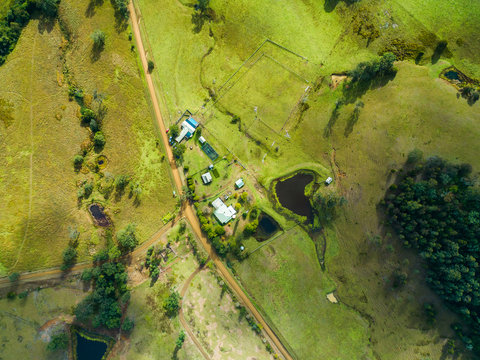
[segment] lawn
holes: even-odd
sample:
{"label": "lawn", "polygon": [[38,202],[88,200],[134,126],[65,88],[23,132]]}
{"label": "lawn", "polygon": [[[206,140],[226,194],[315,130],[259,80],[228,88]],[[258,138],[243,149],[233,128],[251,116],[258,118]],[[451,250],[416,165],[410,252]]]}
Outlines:
{"label": "lawn", "polygon": [[[32,20],[24,30],[14,51],[0,70],[1,84],[8,84],[0,89],[0,112],[8,115],[0,125],[0,149],[4,155],[0,159],[0,187],[2,220],[0,224],[0,268],[19,271],[55,266],[61,263],[61,254],[69,240],[69,228],[76,228],[80,232],[78,261],[85,260],[98,249],[100,242],[86,208],[89,202],[97,201],[103,204],[118,230],[131,222],[136,223],[139,241],[144,241],[162,225],[161,216],[174,209],[171,183],[166,162],[162,160],[163,149],[158,142],[152,114],[146,95],[136,53],[132,52],[127,30],[119,32],[115,25],[114,10],[107,1],[88,13],[89,2],[63,0],[60,6],[60,16],[65,27],[71,30],[73,44],[63,54],[66,44],[57,22],[50,26],[39,20]],[[68,100],[68,88],[66,72],[75,83],[85,91],[85,102],[91,102],[93,93],[102,94],[107,111],[102,125],[107,142],[102,153],[107,159],[107,166],[97,174],[85,167],[79,174],[74,172],[73,159],[89,135],[88,129],[80,127],[79,108],[76,102]],[[112,196],[106,200],[97,187],[104,179],[121,174],[132,176],[132,183],[138,183],[142,190],[139,204],[127,193],[122,196]],[[99,28],[106,34],[106,45],[98,58],[93,57],[90,33]],[[85,181],[94,183],[94,191],[90,198],[82,202],[77,201],[78,185]],[[89,163],[94,161],[97,153],[93,152],[87,159]],[[48,251],[44,250],[47,239]]]}

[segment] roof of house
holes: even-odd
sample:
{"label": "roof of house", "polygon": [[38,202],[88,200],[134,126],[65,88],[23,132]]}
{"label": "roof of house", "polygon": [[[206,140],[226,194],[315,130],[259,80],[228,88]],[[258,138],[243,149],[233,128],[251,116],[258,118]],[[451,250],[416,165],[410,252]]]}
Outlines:
{"label": "roof of house", "polygon": [[192,127],[197,128],[199,125],[197,121],[196,121],[191,117],[190,117],[186,120]]}
{"label": "roof of house", "polygon": [[223,204],[224,205],[223,201],[219,198],[218,198],[212,202],[212,206],[216,209],[220,208]]}
{"label": "roof of house", "polygon": [[190,133],[193,134],[195,131],[196,127],[194,126],[186,120],[181,124],[182,129],[183,129],[187,128]]}
{"label": "roof of house", "polygon": [[226,206],[222,201],[222,206],[219,207],[214,213],[215,216],[222,225],[228,223],[233,217],[234,219],[237,212],[232,206]]}
{"label": "roof of house", "polygon": [[179,135],[175,138],[175,141],[179,143],[180,142],[182,141],[184,137],[188,134],[189,131],[185,126],[181,131]]}
{"label": "roof of house", "polygon": [[205,184],[210,183],[212,181],[212,177],[210,173],[211,172],[207,172],[201,175],[202,180],[204,183]]}
{"label": "roof of house", "polygon": [[244,182],[242,178],[238,179],[235,183],[235,185],[238,187],[236,188],[240,188],[244,186]]}

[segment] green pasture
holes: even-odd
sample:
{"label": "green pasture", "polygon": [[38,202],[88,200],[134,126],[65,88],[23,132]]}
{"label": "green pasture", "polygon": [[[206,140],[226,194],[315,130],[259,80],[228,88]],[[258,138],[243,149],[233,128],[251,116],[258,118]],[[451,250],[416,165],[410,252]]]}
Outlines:
{"label": "green pasture", "polygon": [[246,260],[234,266],[243,284],[249,293],[293,349],[299,359],[314,358],[320,354],[324,359],[361,359],[371,355],[368,324],[359,314],[342,304],[332,304],[326,298],[326,294],[334,290],[335,285],[326,273],[322,273],[316,257],[313,243],[301,229],[297,227],[287,232],[253,254]]}
{"label": "green pasture", "polygon": [[[0,341],[0,357],[7,359],[22,357],[29,360],[35,353],[35,358],[41,360],[54,360],[65,359],[66,351],[59,351],[55,353],[47,351],[47,346],[51,336],[62,328],[62,320],[68,320],[71,316],[73,307],[84,295],[82,291],[66,288],[49,288],[30,292],[24,299],[17,298],[12,300],[4,298],[0,300],[0,326],[1,330]],[[51,320],[58,320],[59,325],[41,330],[42,326]]]}
{"label": "green pasture", "polygon": [[[2,218],[0,225],[0,269],[30,270],[60,265],[61,255],[69,240],[69,228],[76,228],[80,233],[78,260],[86,260],[98,247],[99,241],[86,208],[89,201],[97,200],[104,204],[117,229],[133,222],[137,224],[138,239],[143,242],[162,226],[161,217],[175,208],[167,164],[162,159],[163,150],[156,139],[157,135],[138,64],[137,54],[131,51],[131,43],[128,39],[128,30],[117,31],[112,5],[106,2],[90,10],[88,1],[65,1],[61,2],[59,13],[63,24],[72,34],[73,44],[67,52],[65,63],[61,59],[62,49],[67,44],[56,21],[48,30],[44,21],[32,20],[24,30],[16,47],[0,70],[1,83],[6,85],[0,89],[0,111],[3,120],[0,124],[0,149],[3,155],[0,159],[0,211]],[[88,171],[75,173],[73,167],[73,158],[80,150],[82,142],[88,141],[89,132],[80,126],[78,115],[79,107],[75,101],[69,101],[67,79],[63,73],[65,68],[91,101],[95,91],[104,97],[103,103],[108,109],[102,124],[107,142],[102,154],[107,157],[107,165],[100,175]],[[127,192],[119,197],[113,195],[106,201],[95,186],[91,198],[81,204],[77,200],[77,188],[83,181],[99,183],[101,176],[116,176],[121,174],[132,176],[132,181],[140,184],[142,191],[139,205]],[[97,28],[106,33],[106,45],[98,58],[93,56],[91,34]]]}

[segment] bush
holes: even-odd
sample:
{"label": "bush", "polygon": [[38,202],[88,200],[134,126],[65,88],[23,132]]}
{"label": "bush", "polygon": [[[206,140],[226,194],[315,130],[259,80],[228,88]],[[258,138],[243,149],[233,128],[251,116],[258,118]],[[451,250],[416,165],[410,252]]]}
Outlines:
{"label": "bush", "polygon": [[166,312],[167,316],[172,317],[177,315],[180,308],[180,296],[178,292],[176,291],[172,291],[167,299],[165,299],[163,306]]}
{"label": "bush", "polygon": [[9,281],[13,283],[17,281],[20,277],[20,273],[16,272],[14,272],[9,275]]}
{"label": "bush", "polygon": [[80,111],[81,115],[81,120],[84,125],[90,125],[90,124],[92,120],[96,120],[96,116],[94,112],[90,109],[86,107],[82,107]]}
{"label": "bush", "polygon": [[148,72],[150,73],[154,70],[155,66],[154,62],[152,60],[148,60]]}
{"label": "bush", "polygon": [[96,120],[94,119],[93,118],[90,122],[89,126],[92,132],[95,133],[99,131],[99,126]]}
{"label": "bush", "polygon": [[254,234],[256,232],[258,225],[258,220],[255,220],[250,223],[246,225],[245,226],[243,231],[246,236],[250,236]]}
{"label": "bush", "polygon": [[48,345],[47,346],[47,350],[52,351],[64,350],[68,348],[69,341],[68,337],[66,333],[62,332],[63,333],[53,335]]}
{"label": "bush", "polygon": [[72,246],[70,245],[64,250],[63,255],[63,263],[60,270],[64,271],[68,269],[73,266],[76,260],[77,254],[77,250]]}
{"label": "bush", "polygon": [[122,250],[127,251],[127,252],[133,250],[138,243],[138,238],[137,240],[135,232],[137,227],[133,224],[128,224],[124,229],[120,230],[117,234],[117,240]]}
{"label": "bush", "polygon": [[94,143],[95,147],[99,148],[103,148],[106,142],[105,138],[102,132],[100,131],[99,131],[95,133],[94,138]]}
{"label": "bush", "polygon": [[93,41],[93,46],[95,50],[102,50],[105,44],[105,41],[106,37],[104,32],[100,30],[96,29],[90,36]]}
{"label": "bush", "polygon": [[84,160],[83,156],[79,155],[75,155],[73,160],[74,166],[74,167],[78,169],[79,168],[82,166]]}
{"label": "bush", "polygon": [[87,282],[91,281],[92,277],[92,269],[86,269],[82,272],[81,279],[82,280]]}
{"label": "bush", "polygon": [[127,317],[124,321],[121,327],[122,331],[129,332],[133,329],[134,325],[134,321]]}

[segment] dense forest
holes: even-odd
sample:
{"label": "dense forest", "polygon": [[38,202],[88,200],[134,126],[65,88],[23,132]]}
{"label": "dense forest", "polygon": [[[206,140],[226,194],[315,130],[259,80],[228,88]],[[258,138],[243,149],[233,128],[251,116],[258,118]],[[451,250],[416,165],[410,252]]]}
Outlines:
{"label": "dense forest", "polygon": [[427,266],[427,280],[430,285],[447,303],[454,311],[462,315],[467,321],[471,330],[468,336],[456,328],[457,332],[468,348],[480,353],[480,337],[480,273],[478,261],[480,257],[480,193],[471,175],[472,169],[469,164],[453,165],[438,157],[432,157],[423,162],[419,150],[410,154],[405,168],[400,173],[397,183],[391,186],[387,192],[384,203],[388,219],[405,246],[417,249]]}

